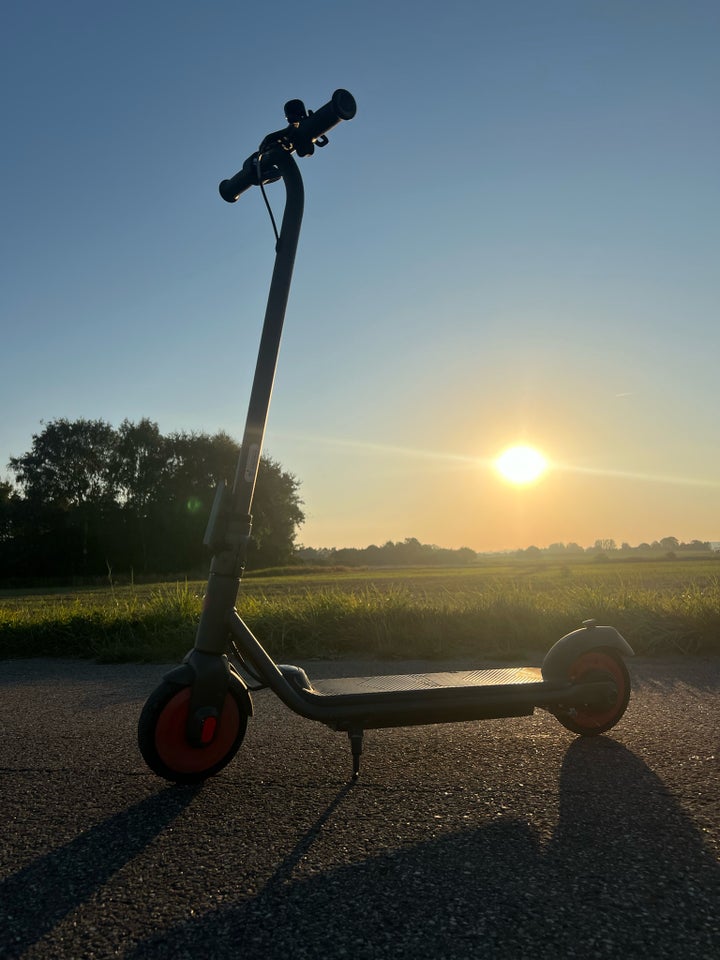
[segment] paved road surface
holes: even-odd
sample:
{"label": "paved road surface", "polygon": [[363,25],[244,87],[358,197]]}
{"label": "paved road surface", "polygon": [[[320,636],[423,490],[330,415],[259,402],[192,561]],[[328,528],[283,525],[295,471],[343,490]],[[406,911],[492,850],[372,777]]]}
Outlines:
{"label": "paved road surface", "polygon": [[[595,740],[577,740],[549,716],[367,733],[361,781],[348,788],[349,752],[346,737],[296,717],[265,691],[255,696],[256,714],[239,755],[223,773],[199,789],[169,787],[146,770],[135,747],[135,726],[142,703],[163,672],[161,667],[47,660],[0,662],[0,956],[4,958],[231,958],[510,958],[720,958],[720,658],[637,662],[632,667],[636,687],[628,712],[614,732]],[[305,664],[312,677],[371,672],[365,664]],[[416,663],[395,665],[400,672],[419,668]]]}

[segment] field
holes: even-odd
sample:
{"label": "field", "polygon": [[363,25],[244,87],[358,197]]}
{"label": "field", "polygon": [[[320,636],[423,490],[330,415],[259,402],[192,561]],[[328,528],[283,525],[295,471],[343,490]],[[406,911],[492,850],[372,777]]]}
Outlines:
{"label": "field", "polygon": [[[276,659],[363,655],[388,659],[468,657],[507,659],[543,652],[557,639],[590,618],[616,626],[639,654],[720,653],[720,559],[687,559],[681,560],[560,563],[510,560],[462,568],[429,568],[293,571],[245,578],[237,608],[254,633]],[[104,662],[177,660],[191,647],[205,583],[187,581],[169,584],[112,586],[52,591],[0,591],[0,658],[55,656],[94,658]]]}

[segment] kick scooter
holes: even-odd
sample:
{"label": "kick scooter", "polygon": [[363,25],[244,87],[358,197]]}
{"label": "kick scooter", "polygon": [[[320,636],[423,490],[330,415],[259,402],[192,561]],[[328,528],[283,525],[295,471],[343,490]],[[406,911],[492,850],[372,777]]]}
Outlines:
{"label": "kick scooter", "polygon": [[520,667],[311,681],[302,667],[275,663],[235,610],[251,529],[251,509],[303,211],[304,187],[293,153],[305,158],[327,143],[327,131],[356,114],[355,99],[341,88],[316,112],[307,111],[300,100],[285,104],[287,127],[268,135],[235,176],[220,183],[221,198],[234,203],[248,188],[282,180],[287,193],[247,417],[234,482],[219,484],[204,538],[213,555],[205,598],[193,648],[178,667],[167,674],[145,704],[138,723],[138,745],[147,764],[158,775],[176,783],[197,783],[217,773],[232,760],[243,740],[253,708],[249,689],[270,688],[290,710],[349,735],[355,778],[359,773],[364,730],[370,729],[530,715],[539,707],[553,713],[563,726],[580,735],[597,735],[613,727],[625,712],[630,697],[630,678],[623,659],[634,651],[615,629],[590,620],[552,645],[540,667]]}

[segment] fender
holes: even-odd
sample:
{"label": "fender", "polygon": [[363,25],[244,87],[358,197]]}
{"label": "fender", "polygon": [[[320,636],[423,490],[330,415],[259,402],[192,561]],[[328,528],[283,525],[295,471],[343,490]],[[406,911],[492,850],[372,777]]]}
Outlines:
{"label": "fender", "polygon": [[564,636],[553,645],[544,658],[541,668],[543,680],[552,682],[567,681],[570,665],[581,655],[599,647],[614,649],[624,656],[634,656],[634,651],[616,629],[610,626],[598,626],[595,620],[583,621],[583,627]]}
{"label": "fender", "polygon": [[[165,681],[181,687],[192,687],[197,678],[198,674],[191,661],[194,653],[197,659],[197,651],[192,651],[186,657],[182,664],[162,676]],[[218,671],[221,663],[223,672],[227,673],[228,679],[232,679],[242,693],[248,716],[253,716],[253,704],[247,685],[233,665],[223,656],[217,659],[218,665]],[[212,656],[205,654],[203,658]]]}

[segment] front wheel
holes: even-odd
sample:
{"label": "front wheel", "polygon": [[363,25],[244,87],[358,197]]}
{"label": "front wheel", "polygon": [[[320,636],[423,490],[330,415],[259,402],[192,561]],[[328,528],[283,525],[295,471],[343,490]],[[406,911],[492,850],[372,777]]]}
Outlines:
{"label": "front wheel", "polygon": [[138,721],[138,744],[143,758],[153,772],[170,781],[183,784],[198,783],[217,773],[231,761],[242,743],[246,731],[248,715],[247,696],[241,685],[231,677],[215,738],[209,745],[198,748],[190,744],[185,736],[192,688],[165,681],[160,684],[147,700]]}
{"label": "front wheel", "polygon": [[568,677],[573,683],[582,683],[612,680],[617,688],[617,696],[613,705],[600,707],[569,707],[556,709],[552,711],[561,724],[574,733],[585,736],[592,736],[600,734],[614,727],[622,717],[629,703],[631,683],[627,668],[620,654],[609,648],[596,648],[581,655],[569,666]]}

